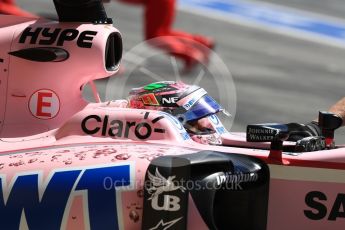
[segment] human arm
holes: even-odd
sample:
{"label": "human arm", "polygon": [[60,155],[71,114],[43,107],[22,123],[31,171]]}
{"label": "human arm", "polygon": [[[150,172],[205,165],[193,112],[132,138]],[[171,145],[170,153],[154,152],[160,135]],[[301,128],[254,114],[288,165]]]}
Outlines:
{"label": "human arm", "polygon": [[[291,134],[289,138],[289,141],[297,141],[310,136],[320,136],[321,134],[321,127],[320,127],[317,119],[307,124],[290,123],[289,126],[290,126]],[[345,126],[345,97],[339,101],[330,108],[328,112],[338,115],[343,120],[342,122],[342,126]]]}
{"label": "human arm", "polygon": [[343,120],[343,126],[345,126],[345,97],[344,97],[329,109],[329,112],[336,114],[342,118]]}

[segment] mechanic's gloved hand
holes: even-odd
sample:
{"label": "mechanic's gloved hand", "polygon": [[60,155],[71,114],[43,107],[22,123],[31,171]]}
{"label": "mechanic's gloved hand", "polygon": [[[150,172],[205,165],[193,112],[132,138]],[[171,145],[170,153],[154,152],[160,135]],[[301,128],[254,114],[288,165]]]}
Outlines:
{"label": "mechanic's gloved hand", "polygon": [[321,136],[321,129],[316,121],[313,121],[307,124],[289,123],[288,125],[290,132],[290,136],[288,140],[289,141],[296,142],[304,138],[308,137],[317,136]]}

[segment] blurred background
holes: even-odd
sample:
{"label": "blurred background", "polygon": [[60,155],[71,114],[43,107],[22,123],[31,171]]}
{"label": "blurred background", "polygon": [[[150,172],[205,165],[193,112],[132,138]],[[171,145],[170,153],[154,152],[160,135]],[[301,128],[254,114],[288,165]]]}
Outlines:
{"label": "blurred background", "polygon": [[[231,131],[244,131],[247,124],[267,122],[279,122],[283,123],[294,122],[306,123],[317,117],[319,110],[326,110],[345,95],[345,3],[341,0],[271,0],[253,1],[231,0],[179,0],[175,24],[176,28],[193,33],[200,34],[214,38],[216,42],[215,53],[219,56],[231,73],[232,77],[226,73],[218,79],[225,85],[230,85],[223,90],[234,90],[232,83],[237,90],[229,94],[227,105],[235,116]],[[125,55],[144,40],[143,31],[143,8],[114,1],[106,5],[108,16],[113,18],[115,26],[123,33]],[[223,91],[212,82],[217,81],[217,74],[209,73],[208,69],[201,66],[187,73],[180,72],[180,79],[190,82],[198,81],[216,100]],[[167,80],[176,77],[176,69],[169,58],[157,58],[139,64]],[[52,0],[16,0],[19,6],[31,12],[48,17],[56,17]],[[145,83],[143,73],[136,68],[124,67],[123,72],[131,70],[131,81],[127,81],[126,87],[138,86]],[[109,85],[115,89],[120,86],[104,80],[97,83],[104,99],[109,95]],[[345,143],[345,129],[341,128],[337,133],[337,143]],[[200,73],[204,68],[203,80],[199,79]],[[155,49],[147,46],[148,52]],[[178,70],[183,67],[178,62]],[[236,108],[235,114],[232,108]]]}

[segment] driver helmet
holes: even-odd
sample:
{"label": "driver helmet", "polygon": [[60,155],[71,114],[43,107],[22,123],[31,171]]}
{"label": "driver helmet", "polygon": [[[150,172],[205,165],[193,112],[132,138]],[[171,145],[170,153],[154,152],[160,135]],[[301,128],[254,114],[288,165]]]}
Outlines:
{"label": "driver helmet", "polygon": [[130,91],[128,100],[130,108],[156,110],[163,111],[173,115],[182,123],[192,138],[194,140],[200,143],[207,144],[221,144],[220,138],[220,134],[210,120],[212,121],[218,112],[228,113],[210,96],[209,96],[205,89],[195,85],[189,85],[182,82],[168,81],[162,81],[150,84],[143,87],[134,88]]}

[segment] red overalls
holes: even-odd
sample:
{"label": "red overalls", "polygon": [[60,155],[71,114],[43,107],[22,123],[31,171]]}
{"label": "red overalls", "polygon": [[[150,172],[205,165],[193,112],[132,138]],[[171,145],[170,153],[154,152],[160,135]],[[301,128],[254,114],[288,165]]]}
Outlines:
{"label": "red overalls", "polygon": [[15,5],[15,0],[0,0],[0,14],[7,14],[20,16],[27,17],[34,17],[34,15],[21,9]]}
{"label": "red overalls", "polygon": [[198,61],[203,63],[207,63],[209,56],[209,50],[199,44],[200,43],[210,49],[214,49],[214,40],[198,35],[193,35],[183,31],[176,30],[172,29],[175,18],[176,0],[119,0],[126,3],[142,4],[145,8],[145,39],[148,40],[154,38],[158,38],[152,43],[152,45],[165,50],[172,55],[184,60],[186,69],[192,68]]}

